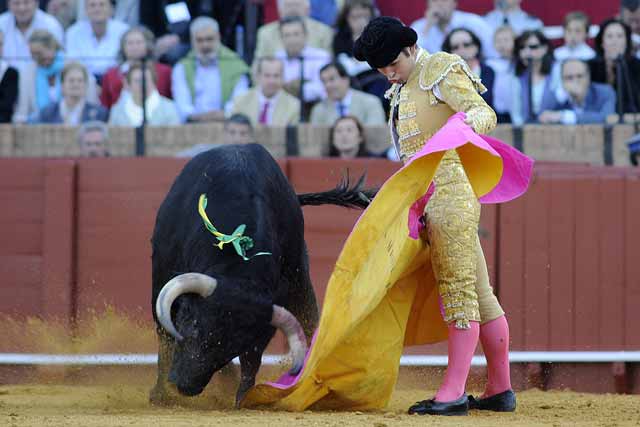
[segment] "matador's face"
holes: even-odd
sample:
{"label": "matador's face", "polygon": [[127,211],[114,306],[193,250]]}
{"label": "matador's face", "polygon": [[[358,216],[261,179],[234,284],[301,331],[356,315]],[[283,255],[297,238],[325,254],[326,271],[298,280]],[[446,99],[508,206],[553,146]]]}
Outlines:
{"label": "matador's face", "polygon": [[405,83],[413,71],[416,64],[417,46],[413,45],[402,50],[395,60],[385,67],[376,69],[387,78],[390,83]]}

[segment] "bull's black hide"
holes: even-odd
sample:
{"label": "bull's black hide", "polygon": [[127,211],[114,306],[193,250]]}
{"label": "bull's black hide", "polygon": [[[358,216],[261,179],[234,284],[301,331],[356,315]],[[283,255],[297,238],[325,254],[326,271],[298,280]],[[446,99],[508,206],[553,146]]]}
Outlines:
{"label": "bull's black hide", "polygon": [[[318,309],[310,280],[307,254],[303,233],[304,226],[301,203],[318,204],[324,203],[365,205],[361,192],[339,187],[330,192],[298,197],[275,161],[262,146],[252,145],[218,147],[193,158],[180,173],[159,209],[152,239],[152,305],[154,309],[161,290],[172,278],[187,273],[201,273],[216,280],[215,291],[205,297],[188,292],[181,293],[170,306],[170,321],[183,339],[174,339],[158,321],[157,311],[153,309],[160,343],[157,383],[151,394],[152,403],[170,402],[168,382],[175,384],[181,394],[198,395],[209,382],[213,374],[239,355],[241,365],[241,381],[237,396],[239,400],[254,383],[263,351],[275,333],[273,324],[274,307],[281,305],[299,320],[308,341],[317,325]],[[258,256],[245,261],[227,244],[222,251],[215,246],[217,240],[205,227],[197,210],[198,198],[202,193],[208,197],[207,215],[215,227],[224,233],[231,233],[239,224],[246,224],[245,234],[253,239],[255,246],[247,253],[268,252],[272,255]]]}

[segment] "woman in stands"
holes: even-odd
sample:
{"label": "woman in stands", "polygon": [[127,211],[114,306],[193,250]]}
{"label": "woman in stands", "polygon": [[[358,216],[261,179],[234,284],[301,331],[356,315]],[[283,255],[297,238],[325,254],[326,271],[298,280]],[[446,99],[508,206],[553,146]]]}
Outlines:
{"label": "woman in stands", "polygon": [[344,159],[352,159],[358,157],[373,157],[375,155],[367,150],[364,129],[361,123],[356,117],[347,115],[337,119],[331,129],[330,136],[330,141],[329,156]]}
{"label": "woman in stands", "polygon": [[100,95],[100,100],[103,106],[110,108],[117,102],[123,87],[124,77],[133,61],[138,62],[144,58],[149,61],[148,66],[154,68],[157,79],[157,87],[159,94],[167,98],[172,98],[171,89],[171,67],[167,65],[152,61],[152,54],[154,43],[154,37],[150,30],[142,26],[138,26],[130,29],[124,33],[121,39],[119,56],[122,61],[120,65],[113,67],[106,72],[102,81],[102,91]]}
{"label": "woman in stands", "polygon": [[558,79],[554,79],[552,74],[553,62],[553,50],[549,41],[540,30],[524,31],[516,40],[514,53],[516,77],[512,80],[512,99],[510,112],[512,123],[517,126],[526,123],[536,123],[539,114],[543,111],[550,109],[555,102],[555,93],[559,84]]}
{"label": "woman in stands", "polygon": [[[13,118],[13,122],[20,123],[38,120],[39,112],[50,104],[55,104],[61,100],[61,75],[65,62],[64,54],[60,45],[52,33],[46,30],[34,30],[28,39],[31,56],[34,60],[21,69],[21,73],[19,81],[19,94],[17,107]],[[98,101],[97,96],[96,82],[94,77],[90,76],[87,85],[86,100],[94,104]]]}
{"label": "woman in stands", "polygon": [[515,73],[514,50],[515,42],[515,34],[512,28],[507,25],[496,28],[493,39],[495,49],[499,56],[495,58],[490,58],[485,61],[493,70],[495,74],[495,79],[493,89],[493,107],[496,114],[498,123],[511,123],[510,112],[512,97],[512,90],[513,76]]}
{"label": "woman in stands", "polygon": [[18,71],[2,59],[4,36],[3,32],[0,29],[0,123],[6,123],[11,122],[18,93]]}
{"label": "woman in stands", "polygon": [[51,103],[40,110],[36,123],[45,124],[62,124],[70,126],[77,126],[83,123],[91,121],[101,121],[106,122],[108,118],[108,111],[98,104],[87,101],[87,84],[91,75],[82,63],[74,61],[70,61],[65,64],[61,71],[61,99]]}
{"label": "woman in stands", "polygon": [[384,77],[370,67],[366,62],[358,61],[353,57],[353,49],[354,43],[370,20],[378,15],[372,0],[346,0],[342,9],[336,21],[336,31],[332,45],[333,50],[336,61],[341,63],[350,75],[354,78],[357,88],[380,98],[388,111],[388,102],[383,95],[390,86]]}
{"label": "woman in stands", "polygon": [[476,75],[480,77],[482,82],[488,90],[480,95],[493,109],[494,103],[493,96],[495,77],[495,73],[491,67],[486,64],[481,56],[482,46],[480,39],[471,31],[464,28],[458,28],[452,30],[445,38],[441,49],[446,52],[456,54],[462,57]]}
{"label": "woman in stands", "polygon": [[631,30],[625,23],[617,19],[607,19],[600,26],[600,30],[595,39],[595,48],[597,56],[589,62],[592,82],[611,84],[617,92],[618,100],[616,110],[619,114],[621,108],[623,113],[629,113],[640,112],[640,60],[634,57],[632,53]]}
{"label": "woman in stands", "polygon": [[153,68],[145,68],[145,80],[146,97],[143,93],[143,75],[141,63],[132,63],[126,75],[125,90],[111,110],[109,125],[139,127],[143,121],[143,102],[145,103],[147,124],[153,126],[173,126],[181,123],[177,108],[172,100],[161,95],[156,87],[157,77]]}

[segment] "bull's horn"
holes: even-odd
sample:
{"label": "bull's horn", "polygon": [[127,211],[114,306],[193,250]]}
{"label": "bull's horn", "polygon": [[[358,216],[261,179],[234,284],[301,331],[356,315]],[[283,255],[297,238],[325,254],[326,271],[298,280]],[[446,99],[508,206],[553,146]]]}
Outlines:
{"label": "bull's horn", "polygon": [[287,338],[292,358],[292,366],[290,373],[294,375],[300,372],[303,366],[307,350],[307,345],[305,335],[301,326],[296,317],[283,307],[274,304],[271,325],[282,330]]}
{"label": "bull's horn", "polygon": [[171,317],[171,308],[174,301],[181,295],[187,293],[196,293],[203,297],[209,297],[215,290],[218,282],[213,278],[207,275],[199,273],[185,273],[173,278],[164,285],[156,301],[156,314],[159,322],[165,329],[170,334],[178,340],[183,340],[182,336],[174,327]]}

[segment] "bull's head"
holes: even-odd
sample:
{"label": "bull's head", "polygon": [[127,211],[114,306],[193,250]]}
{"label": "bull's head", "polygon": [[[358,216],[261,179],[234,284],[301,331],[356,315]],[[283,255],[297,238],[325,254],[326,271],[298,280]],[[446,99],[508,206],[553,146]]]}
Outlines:
{"label": "bull's head", "polygon": [[[295,374],[302,368],[307,348],[304,333],[297,319],[283,307],[269,303],[255,301],[236,287],[230,286],[220,286],[217,280],[210,276],[198,273],[186,273],[173,278],[163,287],[157,299],[155,308],[158,321],[167,332],[176,339],[176,343],[169,379],[176,384],[181,393],[189,395],[199,394],[209,382],[213,374],[237,356],[246,351],[246,347],[267,336],[271,326],[281,329],[287,337],[293,361],[293,366],[290,372]],[[180,295],[186,296],[175,312],[176,328],[171,316],[171,307]]]}

